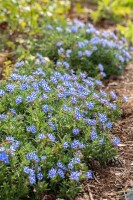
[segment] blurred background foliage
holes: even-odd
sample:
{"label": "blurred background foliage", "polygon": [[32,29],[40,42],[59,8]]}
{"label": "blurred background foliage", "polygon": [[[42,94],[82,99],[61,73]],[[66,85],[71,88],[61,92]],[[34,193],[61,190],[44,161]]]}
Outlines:
{"label": "blurred background foliage", "polygon": [[[58,24],[67,23],[65,19],[72,20],[76,18],[86,22],[90,22],[101,28],[106,24],[106,28],[115,30],[120,36],[124,36],[132,45],[133,43],[133,0],[0,0],[0,42],[0,53],[5,52],[10,52],[15,51],[15,54],[22,55],[22,57],[26,56],[30,47],[34,48],[34,43],[41,38],[44,28],[46,24],[50,23],[50,24],[58,22]],[[3,60],[7,63],[4,64],[8,70],[11,60],[16,56],[13,57],[9,55],[9,62]],[[2,62],[4,57],[8,57],[2,54]],[[8,74],[8,71],[5,73]],[[0,58],[1,61],[1,55]]]}
{"label": "blurred background foliage", "polygon": [[[117,26],[117,27],[121,34],[125,36],[131,43],[133,36],[132,30],[133,10],[133,0],[4,0],[0,0],[0,29],[6,29],[8,25],[8,27],[11,32],[30,32],[30,34],[35,34],[39,32],[43,25],[45,23],[49,20],[55,21],[58,20],[63,20],[67,18],[73,19],[80,16],[80,14],[84,14],[84,18],[90,19],[94,24],[100,24],[102,25],[105,20],[112,24],[121,24]],[[127,22],[128,19],[128,24]]]}

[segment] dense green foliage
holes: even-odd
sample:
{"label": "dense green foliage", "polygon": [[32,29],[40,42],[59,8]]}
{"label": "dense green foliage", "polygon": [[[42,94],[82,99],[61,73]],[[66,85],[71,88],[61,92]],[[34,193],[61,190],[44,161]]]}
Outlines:
{"label": "dense green foliage", "polygon": [[48,193],[52,192],[61,197],[72,199],[76,195],[80,188],[80,181],[94,177],[88,164],[93,160],[97,160],[100,164],[105,164],[108,159],[116,155],[116,150],[115,146],[119,144],[119,139],[111,135],[110,130],[112,126],[112,122],[119,116],[119,110],[116,103],[116,96],[112,91],[109,96],[103,91],[99,89],[101,82],[93,79],[82,73],[75,75],[74,71],[64,70],[60,67],[52,70],[53,63],[44,59],[40,54],[37,54],[38,58],[30,57],[29,60],[16,63],[15,68],[8,81],[1,84],[0,94],[1,98],[0,105],[0,129],[1,135],[0,142],[0,197],[2,200],[9,199],[39,199],[43,193]]}

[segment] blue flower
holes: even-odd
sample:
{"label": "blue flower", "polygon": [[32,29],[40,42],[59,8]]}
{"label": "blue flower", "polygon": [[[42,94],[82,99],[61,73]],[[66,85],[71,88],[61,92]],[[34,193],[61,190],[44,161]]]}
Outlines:
{"label": "blue flower", "polygon": [[72,172],[70,176],[70,179],[77,181],[79,181],[79,179],[80,173],[77,171],[73,172]]}
{"label": "blue flower", "polygon": [[100,94],[104,97],[108,96],[107,95],[105,91],[101,90],[100,89]]}
{"label": "blue flower", "polygon": [[32,92],[32,94],[31,95],[26,97],[26,101],[30,102],[34,101],[37,97],[37,92]]}
{"label": "blue flower", "polygon": [[75,112],[75,116],[77,120],[78,118],[78,120],[82,118],[82,116],[81,111],[80,113],[77,109]]}
{"label": "blue flower", "polygon": [[116,95],[112,90],[110,93],[111,98],[115,100],[117,96]]}
{"label": "blue flower", "polygon": [[6,90],[10,92],[14,92],[15,85],[13,84],[9,84],[6,86]]}
{"label": "blue flower", "polygon": [[56,129],[56,127],[54,123],[50,121],[49,120],[48,125],[50,125],[52,128],[54,132]]}
{"label": "blue flower", "polygon": [[66,52],[66,57],[69,58],[71,53],[72,53],[72,50],[70,49],[69,48]]}
{"label": "blue flower", "polygon": [[37,137],[37,138],[42,139],[46,138],[44,134],[39,134]]}
{"label": "blue flower", "polygon": [[62,162],[58,161],[57,164],[58,167],[64,170],[66,170],[66,168],[63,164]]}
{"label": "blue flower", "polygon": [[32,125],[33,126],[27,126],[26,129],[27,131],[32,133],[35,134],[36,132],[36,126]]}
{"label": "blue flower", "polygon": [[29,167],[25,166],[24,165],[23,170],[27,175],[28,173],[29,175],[30,171]]}
{"label": "blue flower", "polygon": [[62,169],[58,169],[57,173],[58,173],[61,178],[64,178],[64,176],[65,178],[64,173]]}
{"label": "blue flower", "polygon": [[40,160],[35,152],[30,152],[32,153],[27,154],[27,159],[29,160],[33,160],[38,163]]}
{"label": "blue flower", "polygon": [[102,140],[99,140],[99,144],[101,145],[104,144],[104,139],[100,139]]}
{"label": "blue flower", "polygon": [[107,121],[107,117],[106,114],[100,113],[97,115],[99,116],[99,120],[101,123],[105,123]]}
{"label": "blue flower", "polygon": [[102,64],[98,64],[98,67],[101,72],[105,71],[104,70],[104,68]]}
{"label": "blue flower", "polygon": [[4,96],[5,92],[4,90],[0,89],[0,97]]}
{"label": "blue flower", "polygon": [[17,105],[22,103],[22,98],[23,97],[19,96],[17,97],[16,98],[16,103]]}
{"label": "blue flower", "polygon": [[91,170],[90,170],[86,173],[86,177],[89,179],[93,179],[93,174]]}
{"label": "blue flower", "polygon": [[52,76],[51,78],[50,76],[50,79],[53,84],[57,84],[58,82],[56,78],[57,77]]}
{"label": "blue flower", "polygon": [[32,85],[35,90],[39,91],[39,86],[37,82],[33,82]]}
{"label": "blue flower", "polygon": [[43,112],[47,113],[49,110],[49,108],[47,104],[43,106]]}
{"label": "blue flower", "polygon": [[53,142],[57,141],[56,140],[56,137],[50,133],[47,134],[47,135],[49,139]]}
{"label": "blue flower", "polygon": [[63,65],[62,64],[62,62],[57,61],[56,65],[59,66]]}
{"label": "blue flower", "polygon": [[75,148],[74,149],[78,147],[79,147],[80,143],[79,140],[74,139],[74,140],[71,145],[71,148]]}
{"label": "blue flower", "polygon": [[[13,141],[12,146],[15,151],[20,145],[20,142],[18,140],[14,140],[16,141]],[[11,147],[11,146],[10,145],[10,147]]]}
{"label": "blue flower", "polygon": [[71,161],[68,165],[69,170],[70,169],[73,169],[74,167],[72,162]]}
{"label": "blue flower", "polygon": [[7,115],[3,114],[0,114],[0,119],[7,119]]}
{"label": "blue flower", "polygon": [[110,105],[108,106],[114,110],[116,110],[117,107],[116,104],[111,103],[107,104]]}
{"label": "blue flower", "polygon": [[123,99],[124,102],[128,102],[128,97],[126,96],[124,96]]}
{"label": "blue flower", "polygon": [[100,72],[100,74],[102,77],[106,77],[106,73],[102,72]]}
{"label": "blue flower", "polygon": [[59,50],[58,48],[58,53],[59,55],[63,53],[64,51],[63,47],[62,49],[61,47]]}
{"label": "blue flower", "polygon": [[42,180],[43,178],[43,176],[42,172],[38,173],[37,176],[38,180]]}
{"label": "blue flower", "polygon": [[64,30],[60,27],[56,27],[56,29],[58,32],[62,32]]}
{"label": "blue flower", "polygon": [[96,132],[95,131],[94,129],[91,134],[91,139],[94,140],[98,138],[98,136]]}
{"label": "blue flower", "polygon": [[68,142],[64,142],[63,145],[64,148],[68,148],[69,146]]}
{"label": "blue flower", "polygon": [[14,137],[12,136],[7,136],[6,139],[6,141],[12,141],[10,142],[14,141]]}
{"label": "blue flower", "polygon": [[95,103],[91,102],[86,102],[86,104],[89,110],[92,110],[94,107]]}
{"label": "blue flower", "polygon": [[5,151],[1,153],[0,154],[0,161],[2,161],[7,164],[9,164],[9,161],[7,153]]}
{"label": "blue flower", "polygon": [[80,129],[78,128],[74,128],[73,130],[73,134],[76,135],[78,135],[80,131]]}
{"label": "blue flower", "polygon": [[83,56],[83,52],[82,51],[78,51],[78,56],[81,57]]}
{"label": "blue flower", "polygon": [[87,57],[90,57],[92,55],[92,51],[88,50],[86,50],[85,53]]}
{"label": "blue flower", "polygon": [[78,32],[78,28],[76,26],[72,26],[71,29],[72,34],[73,33],[77,33]]}
{"label": "blue flower", "polygon": [[27,83],[23,83],[21,86],[22,91],[23,90],[27,90],[25,89],[29,88],[29,84]]}
{"label": "blue flower", "polygon": [[49,24],[45,27],[48,28],[46,29],[53,30],[53,26]]}
{"label": "blue flower", "polygon": [[70,66],[68,62],[65,61],[62,63],[65,67],[65,69],[69,69]]}
{"label": "blue flower", "polygon": [[120,142],[120,139],[116,137],[114,137],[112,141],[113,141],[114,145],[119,146]]}
{"label": "blue flower", "polygon": [[45,92],[49,93],[51,90],[49,86],[47,85],[49,84],[42,84],[42,88],[43,88]]}
{"label": "blue flower", "polygon": [[88,118],[87,123],[92,126],[97,124],[97,123],[96,119],[89,119]]}
{"label": "blue flower", "polygon": [[56,175],[57,174],[56,169],[52,168],[51,168],[48,173],[48,177],[50,178],[54,178]]}
{"label": "blue flower", "polygon": [[72,158],[72,161],[70,162],[75,163],[77,164],[80,163],[80,158],[76,157]]}
{"label": "blue flower", "polygon": [[29,181],[31,185],[35,184],[36,182],[36,178],[35,174],[29,176]]}
{"label": "blue flower", "polygon": [[10,75],[11,79],[14,80],[19,80],[20,76],[17,74],[14,73]]}
{"label": "blue flower", "polygon": [[17,62],[15,65],[15,67],[19,67],[24,65],[24,61],[19,61],[21,62]]}
{"label": "blue flower", "polygon": [[111,122],[107,122],[106,126],[107,126],[108,129],[111,129],[112,127],[112,123]]}
{"label": "blue flower", "polygon": [[56,45],[58,47],[62,46],[62,42],[57,42]]}
{"label": "blue flower", "polygon": [[43,100],[48,99],[48,95],[47,94],[43,94],[42,97]]}
{"label": "blue flower", "polygon": [[79,41],[78,43],[78,47],[81,48],[85,46],[85,44],[84,43]]}
{"label": "blue flower", "polygon": [[42,160],[46,160],[46,156],[45,155],[41,157]]}
{"label": "blue flower", "polygon": [[72,99],[71,100],[73,104],[76,104],[77,100],[74,96],[70,98]]}
{"label": "blue flower", "polygon": [[5,149],[5,147],[0,147],[0,152],[3,152]]}

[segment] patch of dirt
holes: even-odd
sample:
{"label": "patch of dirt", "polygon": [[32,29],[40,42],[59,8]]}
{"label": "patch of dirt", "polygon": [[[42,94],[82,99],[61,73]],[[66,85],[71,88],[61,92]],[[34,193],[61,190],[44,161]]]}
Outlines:
{"label": "patch of dirt", "polygon": [[[105,90],[109,91],[113,90],[118,96],[118,98],[122,98],[126,96],[129,98],[128,103],[123,104],[122,107],[123,112],[120,120],[115,123],[113,128],[113,132],[115,136],[119,137],[121,141],[121,145],[118,148],[118,160],[121,160],[121,166],[109,167],[108,167],[104,169],[103,168],[96,171],[97,173],[95,179],[95,180],[90,181],[86,184],[85,185],[86,193],[81,196],[76,198],[75,200],[128,200],[126,196],[126,194],[132,187],[133,189],[133,62],[131,62],[127,67],[123,73],[122,76],[119,77],[115,80],[111,79],[107,81],[106,80],[106,85]],[[133,197],[131,197],[132,199],[133,200]]]}

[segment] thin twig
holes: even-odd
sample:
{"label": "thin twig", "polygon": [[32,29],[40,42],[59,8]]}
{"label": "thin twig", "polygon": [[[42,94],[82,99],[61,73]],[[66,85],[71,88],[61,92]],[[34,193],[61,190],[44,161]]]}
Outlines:
{"label": "thin twig", "polygon": [[96,182],[99,183],[100,183],[94,174],[93,175],[93,176]]}
{"label": "thin twig", "polygon": [[93,196],[91,192],[91,190],[88,184],[87,187],[89,195],[90,200],[94,200]]}

